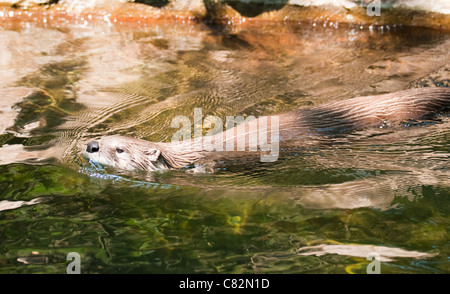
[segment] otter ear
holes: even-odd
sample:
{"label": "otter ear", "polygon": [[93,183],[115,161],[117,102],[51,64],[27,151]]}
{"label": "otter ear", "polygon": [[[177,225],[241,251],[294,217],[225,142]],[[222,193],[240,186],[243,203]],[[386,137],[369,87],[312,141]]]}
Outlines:
{"label": "otter ear", "polygon": [[161,151],[156,149],[151,149],[147,151],[146,154],[150,160],[151,161],[157,161],[161,153]]}

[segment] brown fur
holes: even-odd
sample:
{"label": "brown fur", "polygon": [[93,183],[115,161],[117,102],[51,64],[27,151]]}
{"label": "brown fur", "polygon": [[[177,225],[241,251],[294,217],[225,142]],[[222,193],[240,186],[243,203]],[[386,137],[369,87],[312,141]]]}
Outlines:
{"label": "brown fur", "polygon": [[[405,122],[426,118],[450,107],[450,88],[419,88],[381,95],[373,96],[359,97],[309,108],[292,111],[277,115],[279,120],[279,139],[281,145],[294,141],[296,145],[309,146],[314,137],[346,132],[367,128],[393,126]],[[85,153],[92,160],[106,165],[129,170],[136,169],[149,171],[158,169],[175,168],[180,168],[195,162],[205,157],[216,155],[221,152],[211,151],[210,145],[204,146],[203,137],[179,144],[171,143],[154,143],[134,138],[115,136],[103,137],[99,142],[100,148],[98,154]],[[229,139],[236,147],[238,140],[245,140],[246,144],[245,150],[249,150],[249,128],[247,124],[241,124],[232,129],[227,130],[212,137],[212,142],[217,142],[225,146]],[[155,161],[150,160],[148,154],[153,154],[157,150],[160,155]],[[116,147],[124,150],[126,154],[115,154]],[[267,136],[271,135],[269,130]],[[227,152],[222,152],[226,156]]]}

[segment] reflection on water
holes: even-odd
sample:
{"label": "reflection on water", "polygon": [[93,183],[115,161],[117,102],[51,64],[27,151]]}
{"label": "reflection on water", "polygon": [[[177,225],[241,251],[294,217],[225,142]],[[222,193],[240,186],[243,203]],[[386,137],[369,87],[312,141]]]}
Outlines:
{"label": "reflection on water", "polygon": [[[449,251],[447,236],[449,205],[449,146],[450,122],[447,114],[399,129],[367,130],[330,138],[322,148],[290,151],[274,163],[246,162],[219,162],[212,173],[195,173],[191,170],[156,172],[150,175],[126,174],[92,165],[79,155],[84,143],[102,135],[121,134],[157,141],[168,141],[177,129],[170,128],[171,119],[179,115],[193,116],[193,108],[201,107],[205,116],[267,115],[335,100],[425,86],[449,87],[450,39],[448,35],[431,30],[400,28],[325,27],[305,25],[252,24],[232,31],[200,24],[113,24],[109,22],[43,21],[39,19],[0,23],[0,86],[4,99],[1,103],[0,163],[1,221],[0,272],[65,272],[64,263],[67,252],[76,251],[82,255],[82,271],[91,272],[251,273],[256,272],[365,272],[366,260],[349,244],[380,245],[394,255],[387,256],[384,272],[449,272],[446,257]],[[337,242],[355,254],[330,251],[306,256],[298,254],[299,248]],[[414,256],[395,256],[396,252],[415,252]]]}

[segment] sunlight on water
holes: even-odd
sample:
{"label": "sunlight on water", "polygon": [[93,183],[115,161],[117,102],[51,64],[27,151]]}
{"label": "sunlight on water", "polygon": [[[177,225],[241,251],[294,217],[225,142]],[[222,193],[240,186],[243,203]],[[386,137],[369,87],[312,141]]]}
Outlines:
{"label": "sunlight on water", "polygon": [[342,25],[338,28],[287,24],[249,24],[232,31],[202,23],[176,24],[160,22],[141,24],[84,21],[38,20],[2,21],[0,30],[0,92],[5,99],[0,102],[0,224],[0,273],[64,273],[67,252],[80,252],[82,259],[82,271],[88,273],[364,273],[368,263],[361,254],[372,245],[389,255],[383,262],[383,273],[449,273],[447,257],[450,250],[447,234],[450,190],[449,156],[450,120],[445,113],[428,121],[414,122],[399,129],[386,128],[333,136],[318,149],[286,151],[275,163],[239,161],[216,162],[213,173],[197,172],[193,167],[149,174],[120,172],[92,164],[80,155],[89,140],[106,135],[121,134],[155,141],[169,141],[176,130],[170,127],[173,118],[181,114],[192,118],[196,107],[202,108],[204,116],[269,115],[331,101],[419,87],[449,87],[450,38],[448,34],[424,29],[398,28],[387,31]]}

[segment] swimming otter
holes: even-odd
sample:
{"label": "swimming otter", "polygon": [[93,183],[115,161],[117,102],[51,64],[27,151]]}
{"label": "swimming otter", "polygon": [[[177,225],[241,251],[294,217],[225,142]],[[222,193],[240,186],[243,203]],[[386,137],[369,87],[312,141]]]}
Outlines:
{"label": "swimming otter", "polygon": [[[419,88],[381,95],[360,97],[326,104],[304,109],[296,110],[269,117],[278,123],[275,138],[283,146],[289,146],[308,147],[315,139],[334,134],[347,132],[365,128],[400,125],[401,123],[425,118],[450,107],[450,88]],[[254,137],[250,129],[249,123],[241,124],[233,128],[210,137],[196,138],[179,143],[154,143],[139,139],[121,136],[106,136],[97,141],[92,141],[87,144],[85,156],[94,162],[124,170],[137,170],[152,171],[162,169],[176,169],[186,166],[206,157],[210,157],[220,153],[225,157],[230,151],[217,151],[216,146],[226,146],[230,143],[235,147],[242,142],[246,142],[242,153],[250,153],[252,144],[252,138],[258,139],[262,135],[273,138],[274,129],[260,128],[267,117],[256,118],[258,136]],[[205,145],[205,138],[209,139]],[[231,151],[236,155],[240,153]]]}

